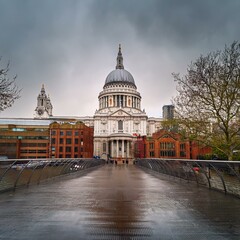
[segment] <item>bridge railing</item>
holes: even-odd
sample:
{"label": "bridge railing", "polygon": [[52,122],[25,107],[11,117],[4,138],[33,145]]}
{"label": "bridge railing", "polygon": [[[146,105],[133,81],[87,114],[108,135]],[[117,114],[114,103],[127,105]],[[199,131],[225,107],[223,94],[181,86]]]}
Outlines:
{"label": "bridge railing", "polygon": [[177,178],[184,179],[189,182],[192,181],[196,182],[198,186],[199,185],[218,190],[240,197],[240,161],[199,160],[193,160],[171,159],[157,159],[154,158],[150,159],[136,159],[134,163],[139,166],[150,169],[156,172],[164,174],[170,175]]}
{"label": "bridge railing", "polygon": [[106,162],[101,159],[82,159],[84,158],[76,159],[67,158],[65,159],[26,159],[0,160],[0,192],[15,189],[20,186],[34,184],[38,184],[42,181],[59,176],[72,173],[99,166],[104,164]]}

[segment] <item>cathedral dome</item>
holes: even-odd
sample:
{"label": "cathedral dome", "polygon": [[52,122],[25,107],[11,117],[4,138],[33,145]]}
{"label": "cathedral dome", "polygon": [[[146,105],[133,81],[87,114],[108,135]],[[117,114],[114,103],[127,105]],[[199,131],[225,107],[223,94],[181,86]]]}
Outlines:
{"label": "cathedral dome", "polygon": [[127,70],[123,69],[116,69],[114,70],[108,74],[107,79],[106,77],[105,86],[106,84],[115,83],[124,83],[131,84],[135,86],[134,78],[133,77]]}
{"label": "cathedral dome", "polygon": [[107,77],[105,82],[105,86],[112,83],[119,83],[128,84],[134,86],[136,89],[136,87],[133,76],[128,71],[124,69],[123,63],[123,59],[121,49],[121,45],[119,45],[119,50],[117,58],[117,62],[116,69],[109,73]]}

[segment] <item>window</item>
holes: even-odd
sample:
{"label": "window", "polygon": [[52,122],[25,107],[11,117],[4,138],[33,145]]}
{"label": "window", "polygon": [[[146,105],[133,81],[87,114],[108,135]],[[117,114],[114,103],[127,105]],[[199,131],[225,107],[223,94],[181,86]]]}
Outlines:
{"label": "window", "polygon": [[52,137],[51,143],[54,144],[55,144],[56,141],[55,140],[57,139],[53,138]]}
{"label": "window", "polygon": [[59,150],[59,152],[63,152],[63,147],[60,147]]}
{"label": "window", "polygon": [[56,135],[56,131],[54,130],[52,130],[52,135],[55,136]]}
{"label": "window", "polygon": [[63,144],[63,138],[60,138],[59,140],[59,144]]}
{"label": "window", "polygon": [[[46,147],[48,145],[45,143],[38,143],[38,147]],[[36,144],[29,144],[29,146],[36,146]]]}
{"label": "window", "polygon": [[123,122],[124,121],[120,120],[118,122],[118,132],[123,132]]}
{"label": "window", "polygon": [[79,131],[75,131],[75,136],[79,136]]}
{"label": "window", "polygon": [[79,144],[77,143],[79,142],[77,138],[75,138],[75,144]]}
{"label": "window", "polygon": [[74,147],[74,152],[78,152],[78,147]]}
{"label": "window", "polygon": [[176,155],[175,151],[172,150],[171,152],[171,150],[167,151],[165,151],[161,150],[160,152],[160,156],[163,157],[175,157]]}
{"label": "window", "polygon": [[150,149],[154,149],[154,143],[150,143],[149,146]]}
{"label": "window", "polygon": [[46,153],[46,150],[38,150],[38,153]]}
{"label": "window", "polygon": [[175,143],[171,142],[161,142],[160,145],[160,149],[164,150],[175,149]]}
{"label": "window", "polygon": [[150,157],[154,157],[155,156],[154,151],[150,151]]}
{"label": "window", "polygon": [[63,136],[64,135],[64,131],[60,131],[60,136]]}
{"label": "window", "polygon": [[69,136],[73,135],[72,134],[72,131],[66,131],[66,135]]}
{"label": "window", "polygon": [[187,144],[184,143],[180,144],[180,157],[186,157],[186,145]]}
{"label": "window", "polygon": [[103,151],[105,154],[106,150],[106,143],[103,143]]}
{"label": "window", "polygon": [[186,150],[186,146],[184,142],[183,144],[180,144],[180,150]]}
{"label": "window", "polygon": [[36,150],[29,150],[29,153],[36,153]]}
{"label": "window", "polygon": [[175,143],[173,142],[161,142],[160,145],[160,157],[175,157],[176,155],[175,147]]}
{"label": "window", "polygon": [[28,153],[28,150],[21,150],[21,153]]}
{"label": "window", "polygon": [[67,138],[66,140],[66,144],[71,144],[72,142],[71,138]]}
{"label": "window", "polygon": [[184,151],[180,151],[180,157],[186,157],[186,152]]}
{"label": "window", "polygon": [[71,147],[66,147],[66,152],[71,152]]}

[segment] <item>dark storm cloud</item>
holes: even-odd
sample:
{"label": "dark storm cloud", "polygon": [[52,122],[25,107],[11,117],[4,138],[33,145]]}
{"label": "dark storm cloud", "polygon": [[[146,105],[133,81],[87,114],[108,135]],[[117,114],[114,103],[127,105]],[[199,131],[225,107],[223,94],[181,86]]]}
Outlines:
{"label": "dark storm cloud", "polygon": [[104,31],[109,35],[114,27],[118,28],[118,26],[127,22],[131,25],[133,30],[137,33],[138,40],[147,42],[156,45],[169,43],[180,46],[186,47],[193,46],[197,46],[199,42],[208,39],[213,39],[217,41],[225,40],[228,35],[230,41],[233,39],[239,39],[240,35],[238,28],[240,21],[240,17],[239,13],[240,7],[240,1],[236,0],[226,2],[225,0],[198,1],[196,0],[167,0],[157,1],[133,0],[122,3],[122,1],[100,1],[96,2],[92,5],[93,13],[92,21],[94,26],[100,31]]}
{"label": "dark storm cloud", "polygon": [[218,49],[222,49],[224,45],[240,39],[239,25],[240,21],[240,0],[210,0],[199,1],[189,0],[87,0],[83,1],[77,0],[0,0],[0,54],[3,58],[2,62],[11,59],[11,74],[18,74],[18,85],[23,89],[21,98],[15,103],[13,107],[3,112],[0,116],[31,116],[36,106],[36,98],[42,83],[46,84],[46,90],[50,95],[53,103],[55,115],[93,115],[94,111],[98,107],[97,97],[102,88],[106,76],[115,66],[115,61],[118,42],[123,44],[124,63],[126,67],[133,75],[143,98],[142,103],[149,115],[160,115],[162,104],[169,104],[171,98],[175,93],[175,87],[171,76],[172,72],[184,72],[188,64],[202,53]]}

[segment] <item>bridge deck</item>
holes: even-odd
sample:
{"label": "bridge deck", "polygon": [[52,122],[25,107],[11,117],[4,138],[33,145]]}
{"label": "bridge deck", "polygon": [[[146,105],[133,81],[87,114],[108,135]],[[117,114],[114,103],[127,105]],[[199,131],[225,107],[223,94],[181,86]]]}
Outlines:
{"label": "bridge deck", "polygon": [[27,188],[20,189],[13,193],[8,192],[0,195],[0,239],[45,239],[151,239],[217,239],[239,239],[240,231],[240,200],[231,196],[199,187],[195,185],[177,181],[163,176],[157,177],[134,166],[119,166],[107,165],[96,170],[75,178],[69,177]]}

